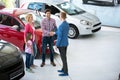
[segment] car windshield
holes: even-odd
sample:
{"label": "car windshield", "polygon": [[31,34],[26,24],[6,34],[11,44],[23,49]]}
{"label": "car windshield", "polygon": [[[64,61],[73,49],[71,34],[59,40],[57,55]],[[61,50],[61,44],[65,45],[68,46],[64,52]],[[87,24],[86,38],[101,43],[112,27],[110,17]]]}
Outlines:
{"label": "car windshield", "polygon": [[85,13],[85,11],[79,8],[73,4],[68,2],[66,2],[56,5],[67,13],[67,14],[72,15],[81,14]]}
{"label": "car windshield", "polygon": [[43,3],[37,2],[39,3],[35,2],[31,2],[28,7],[28,9],[36,10],[41,11],[43,6]]}
{"label": "car windshield", "polygon": [[[4,53],[3,55],[5,55],[6,52],[8,54],[15,53],[17,50],[18,49],[8,43],[4,42],[6,43],[3,42],[0,42],[0,53]],[[1,54],[1,55],[2,55],[3,54]]]}
{"label": "car windshield", "polygon": [[27,23],[26,19],[25,19],[27,14],[32,14],[33,16],[34,25],[35,29],[42,28],[40,26],[40,22],[42,19],[41,15],[39,14],[41,13],[34,11],[36,12],[30,12],[25,14],[19,15],[19,18],[26,24]]}

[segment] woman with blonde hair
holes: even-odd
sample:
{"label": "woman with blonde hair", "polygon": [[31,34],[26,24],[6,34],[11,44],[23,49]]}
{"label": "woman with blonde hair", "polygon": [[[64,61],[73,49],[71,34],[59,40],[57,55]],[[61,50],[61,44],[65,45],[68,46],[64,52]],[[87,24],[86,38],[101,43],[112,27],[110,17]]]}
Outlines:
{"label": "woman with blonde hair", "polygon": [[24,40],[26,44],[26,37],[27,33],[31,33],[32,35],[33,49],[34,56],[32,56],[31,63],[31,67],[35,67],[36,66],[32,63],[34,63],[34,59],[37,53],[37,49],[35,39],[35,30],[33,20],[33,15],[31,14],[27,14],[26,19],[27,22],[25,26],[24,36]]}

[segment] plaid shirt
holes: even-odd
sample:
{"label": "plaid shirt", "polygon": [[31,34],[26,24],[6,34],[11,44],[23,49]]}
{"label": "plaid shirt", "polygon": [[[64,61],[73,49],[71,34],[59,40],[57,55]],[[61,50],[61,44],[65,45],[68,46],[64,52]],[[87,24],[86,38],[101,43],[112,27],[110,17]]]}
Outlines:
{"label": "plaid shirt", "polygon": [[42,33],[43,38],[44,36],[49,37],[50,36],[49,32],[50,34],[50,31],[54,31],[56,28],[56,23],[54,19],[50,18],[51,19],[45,18],[44,18],[41,23]]}

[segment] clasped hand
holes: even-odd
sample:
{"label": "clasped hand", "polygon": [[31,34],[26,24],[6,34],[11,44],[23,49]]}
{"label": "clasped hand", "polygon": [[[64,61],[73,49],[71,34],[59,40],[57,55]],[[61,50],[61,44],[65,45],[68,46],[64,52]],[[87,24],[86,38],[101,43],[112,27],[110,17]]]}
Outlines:
{"label": "clasped hand", "polygon": [[52,36],[56,33],[52,31],[51,31],[50,34],[50,36]]}

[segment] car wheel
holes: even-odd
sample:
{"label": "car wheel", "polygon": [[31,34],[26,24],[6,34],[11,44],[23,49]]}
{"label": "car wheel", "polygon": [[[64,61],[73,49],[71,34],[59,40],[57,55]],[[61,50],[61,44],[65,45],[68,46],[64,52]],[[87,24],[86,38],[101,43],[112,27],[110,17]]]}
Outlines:
{"label": "car wheel", "polygon": [[69,38],[74,39],[78,37],[79,36],[79,32],[76,26],[72,25],[70,25],[68,36]]}
{"label": "car wheel", "polygon": [[118,0],[118,4],[120,4],[120,0]]}
{"label": "car wheel", "polygon": [[118,80],[120,80],[120,74],[119,72],[119,76]]}
{"label": "car wheel", "polygon": [[118,5],[118,0],[113,0],[113,5],[116,6]]}

